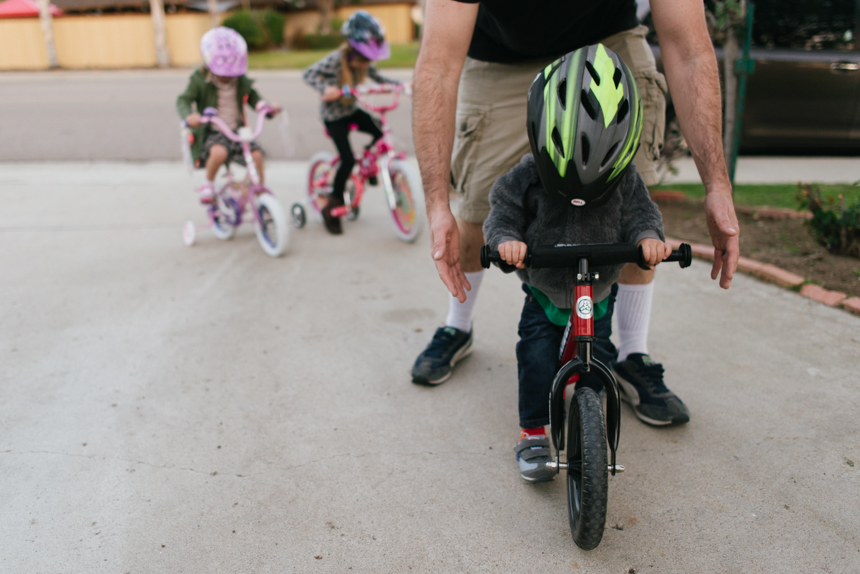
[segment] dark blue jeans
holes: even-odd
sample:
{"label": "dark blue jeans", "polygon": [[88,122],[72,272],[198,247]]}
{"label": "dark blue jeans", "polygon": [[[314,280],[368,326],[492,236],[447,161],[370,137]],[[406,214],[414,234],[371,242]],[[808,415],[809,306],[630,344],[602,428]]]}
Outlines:
{"label": "dark blue jeans", "polygon": [[[536,428],[549,424],[549,397],[553,381],[559,367],[559,354],[565,328],[557,326],[550,322],[543,310],[531,292],[523,285],[526,296],[518,331],[520,339],[516,347],[518,366],[519,390],[519,418],[521,428]],[[608,367],[617,357],[617,350],[610,340],[614,303],[618,287],[614,284],[611,290],[606,314],[600,319],[594,322],[595,340],[593,347],[593,356]],[[585,374],[585,377],[596,377],[591,374]]]}

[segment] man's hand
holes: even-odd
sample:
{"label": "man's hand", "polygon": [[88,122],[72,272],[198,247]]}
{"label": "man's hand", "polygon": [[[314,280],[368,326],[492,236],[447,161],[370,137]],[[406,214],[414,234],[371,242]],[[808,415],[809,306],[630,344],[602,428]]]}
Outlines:
{"label": "man's hand", "polygon": [[710,277],[715,280],[720,273],[720,286],[725,289],[729,288],[738,263],[739,255],[739,227],[729,189],[728,191],[710,191],[705,197],[705,207],[709,231],[714,247],[714,261]]}
{"label": "man's hand", "polygon": [[651,238],[644,238],[637,244],[641,247],[645,263],[652,268],[670,256],[672,251],[671,247],[667,244],[659,240]]}
{"label": "man's hand", "polygon": [[509,241],[499,245],[498,250],[501,257],[504,261],[510,265],[513,265],[520,269],[524,269],[525,265],[524,261],[527,253],[527,246],[524,242],[518,241]]}
{"label": "man's hand", "polygon": [[466,300],[466,292],[472,289],[462,270],[459,260],[459,250],[460,245],[459,232],[455,218],[449,209],[440,209],[428,215],[431,238],[431,253],[439,275],[451,294],[463,304]]}
{"label": "man's hand", "polygon": [[322,96],[322,102],[331,102],[336,100],[341,97],[341,91],[339,88],[332,86],[327,86],[324,90]]}
{"label": "man's hand", "polygon": [[198,113],[193,113],[189,115],[184,119],[189,128],[197,128],[202,124],[200,123],[201,115]]}

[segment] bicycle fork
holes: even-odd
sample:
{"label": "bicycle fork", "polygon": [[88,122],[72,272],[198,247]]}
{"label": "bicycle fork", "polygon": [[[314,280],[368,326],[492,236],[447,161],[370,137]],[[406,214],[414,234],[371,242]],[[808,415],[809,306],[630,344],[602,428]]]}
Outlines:
{"label": "bicycle fork", "polygon": [[[553,382],[549,399],[550,403],[550,423],[552,440],[556,450],[556,460],[547,463],[547,467],[559,471],[567,468],[567,463],[561,463],[560,456],[565,447],[564,419],[564,394],[566,386],[572,377],[588,372],[595,374],[601,381],[606,394],[607,404],[605,416],[606,431],[610,452],[609,472],[613,475],[624,470],[624,466],[616,464],[616,452],[619,440],[620,426],[620,398],[618,384],[610,370],[603,363],[592,357],[594,338],[594,310],[592,281],[599,278],[599,274],[589,272],[587,258],[580,258],[575,287],[575,300],[560,351],[560,367]],[[576,416],[575,409],[571,408],[567,416]]]}

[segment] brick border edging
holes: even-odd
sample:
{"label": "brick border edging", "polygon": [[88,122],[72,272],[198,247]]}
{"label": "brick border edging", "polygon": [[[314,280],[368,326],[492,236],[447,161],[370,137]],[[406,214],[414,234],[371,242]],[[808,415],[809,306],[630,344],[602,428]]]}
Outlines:
{"label": "brick border edging", "polygon": [[[849,297],[844,293],[828,290],[810,283],[805,283],[805,278],[770,264],[764,264],[745,257],[740,257],[738,263],[738,271],[754,275],[764,280],[785,287],[799,290],[800,295],[832,307],[840,307],[845,310],[860,316],[860,297]],[[714,261],[714,248],[709,245],[690,243],[694,257],[711,261]],[[673,238],[667,237],[666,242],[675,250],[683,241]]]}

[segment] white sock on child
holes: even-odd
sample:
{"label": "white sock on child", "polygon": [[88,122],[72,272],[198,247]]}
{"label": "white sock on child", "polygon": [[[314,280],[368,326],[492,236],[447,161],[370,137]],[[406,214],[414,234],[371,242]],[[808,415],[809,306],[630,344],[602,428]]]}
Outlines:
{"label": "white sock on child", "polygon": [[467,333],[471,331],[472,317],[482,279],[485,271],[480,271],[464,273],[471,286],[471,290],[466,292],[466,301],[462,304],[454,297],[449,294],[449,312],[446,319],[446,325],[458,329]]}
{"label": "white sock on child", "polygon": [[618,360],[623,361],[632,353],[640,353],[647,354],[647,340],[653,294],[653,282],[643,285],[629,285],[619,283],[614,312],[617,319],[619,343],[619,350]]}

